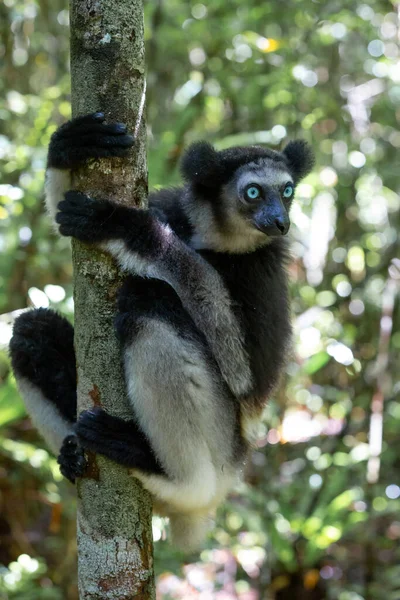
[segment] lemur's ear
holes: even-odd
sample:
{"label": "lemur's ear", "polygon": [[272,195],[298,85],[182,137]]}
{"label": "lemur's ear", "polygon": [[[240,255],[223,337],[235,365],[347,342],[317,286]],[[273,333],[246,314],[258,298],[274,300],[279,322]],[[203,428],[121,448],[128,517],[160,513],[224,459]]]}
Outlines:
{"label": "lemur's ear", "polygon": [[283,151],[283,154],[286,158],[288,166],[296,181],[296,182],[300,180],[310,173],[315,163],[314,153],[310,145],[305,140],[297,140],[289,142]]}
{"label": "lemur's ear", "polygon": [[203,185],[209,187],[213,187],[216,183],[215,179],[219,177],[219,158],[218,153],[210,143],[204,141],[200,141],[194,143],[188,148],[183,156],[181,164],[181,172],[183,177],[186,181]]}

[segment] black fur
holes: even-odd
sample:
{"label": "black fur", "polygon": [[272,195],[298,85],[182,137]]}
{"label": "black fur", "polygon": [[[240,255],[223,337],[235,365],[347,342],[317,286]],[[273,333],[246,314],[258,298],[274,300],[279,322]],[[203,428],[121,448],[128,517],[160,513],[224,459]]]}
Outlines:
{"label": "black fur", "polygon": [[181,186],[176,188],[164,189],[150,193],[148,200],[149,206],[149,212],[161,222],[169,225],[173,230],[185,243],[189,243],[194,231],[194,227],[190,222],[182,207],[182,203],[184,194],[184,190]]}
{"label": "black fur", "polygon": [[285,268],[288,258],[287,246],[285,240],[278,238],[268,245],[253,253],[232,255],[209,251],[201,251],[202,256],[213,265],[223,278],[226,285],[235,301],[236,313],[246,333],[245,343],[249,357],[254,380],[253,398],[254,404],[263,404],[278,382],[287,354],[291,337],[291,330],[287,280]]}
{"label": "black fur", "polygon": [[150,474],[165,475],[164,469],[157,459],[147,438],[133,419],[127,421],[111,415],[100,408],[95,407],[81,413],[78,420],[76,429],[79,441],[86,449],[99,453],[129,468],[136,468]]}
{"label": "black fur", "polygon": [[182,158],[181,165],[181,172],[184,179],[188,182],[203,185],[209,187],[213,187],[217,181],[220,181],[222,174],[220,170],[220,161],[218,153],[211,144],[204,141],[200,141],[192,144],[186,151]]}
{"label": "black fur", "polygon": [[290,171],[292,174],[296,183],[310,173],[315,163],[315,159],[314,154],[310,146],[303,140],[290,141],[283,151],[283,153]]}
{"label": "black fur", "polygon": [[134,138],[126,133],[126,126],[120,122],[108,125],[104,124],[105,118],[103,113],[94,113],[89,115],[77,118],[62,125],[51,137],[48,155],[48,167],[60,169],[70,169],[80,166],[88,160],[93,158],[126,157],[130,148],[134,143]]}
{"label": "black fur", "polygon": [[64,477],[66,477],[71,483],[75,483],[76,478],[82,477],[86,469],[87,465],[83,447],[79,443],[78,438],[75,434],[71,434],[64,439],[57,461],[60,467],[60,471]]}
{"label": "black fur", "polygon": [[14,323],[13,334],[10,343],[10,353],[12,365],[15,374],[29,380],[33,384],[39,388],[47,399],[56,406],[59,411],[68,421],[72,422],[76,421],[76,371],[75,356],[73,344],[73,327],[66,319],[49,309],[38,309],[26,312],[19,316]]}
{"label": "black fur", "polygon": [[130,211],[123,206],[119,206],[117,211],[114,204],[107,200],[94,200],[80,192],[74,191],[70,191],[65,194],[65,199],[58,204],[59,211],[56,216],[56,221],[60,226],[60,234],[67,236],[73,236],[83,241],[92,243],[102,241],[114,237],[116,238],[125,236],[126,230],[132,220],[132,215]]}
{"label": "black fur", "polygon": [[162,243],[159,233],[161,229],[159,221],[148,211],[121,206],[106,200],[93,199],[80,192],[70,191],[65,194],[65,199],[58,204],[59,211],[56,216],[56,221],[60,226],[59,230],[62,235],[74,237],[84,242],[93,243],[111,240],[125,240],[131,251],[140,251],[146,255],[155,257],[162,252]]}
{"label": "black fur", "polygon": [[184,308],[180,299],[171,286],[161,280],[144,278],[137,276],[128,276],[118,294],[118,310],[115,320],[115,326],[118,337],[123,346],[131,344],[136,334],[140,332],[141,326],[141,319],[155,319],[172,325],[180,337],[200,344],[203,351],[213,363],[212,368],[217,368],[209,351],[204,335],[196,327],[193,321]]}
{"label": "black fur", "polygon": [[307,143],[303,140],[288,143],[282,153],[261,146],[235,147],[217,152],[208,142],[196,142],[189,147],[183,157],[181,165],[181,171],[184,178],[188,183],[214,189],[225,184],[232,178],[233,174],[239,167],[258,160],[267,158],[273,161],[276,169],[288,167],[296,182],[310,172],[314,163],[313,152]]}

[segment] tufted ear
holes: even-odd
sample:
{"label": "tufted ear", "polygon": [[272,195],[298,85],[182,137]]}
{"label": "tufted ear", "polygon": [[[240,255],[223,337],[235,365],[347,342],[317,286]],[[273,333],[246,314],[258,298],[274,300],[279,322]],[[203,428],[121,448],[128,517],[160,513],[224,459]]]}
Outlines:
{"label": "tufted ear", "polygon": [[216,183],[216,179],[219,179],[220,173],[220,162],[218,153],[210,143],[204,141],[200,141],[194,143],[188,148],[183,156],[181,164],[181,172],[184,179],[188,182],[195,183],[209,187],[214,187]]}
{"label": "tufted ear", "polygon": [[290,170],[294,177],[296,182],[300,180],[310,173],[314,165],[315,161],[314,153],[310,145],[305,140],[297,140],[289,142],[282,152],[286,159]]}

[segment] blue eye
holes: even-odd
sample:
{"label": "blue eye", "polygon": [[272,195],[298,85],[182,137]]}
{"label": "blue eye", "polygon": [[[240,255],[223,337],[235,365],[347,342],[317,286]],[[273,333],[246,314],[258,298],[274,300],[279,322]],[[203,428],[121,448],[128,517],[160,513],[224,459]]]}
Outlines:
{"label": "blue eye", "polygon": [[292,185],[287,185],[284,190],[283,192],[283,196],[286,198],[290,198],[293,194],[294,190]]}
{"label": "blue eye", "polygon": [[252,185],[247,188],[245,192],[246,197],[251,200],[254,200],[260,197],[261,193],[260,194],[260,189],[256,186]]}

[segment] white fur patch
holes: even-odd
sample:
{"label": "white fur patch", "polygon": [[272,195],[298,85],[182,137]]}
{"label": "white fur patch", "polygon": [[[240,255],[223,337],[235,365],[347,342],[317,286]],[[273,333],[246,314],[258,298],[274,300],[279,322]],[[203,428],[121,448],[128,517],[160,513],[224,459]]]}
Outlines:
{"label": "white fur patch", "polygon": [[[148,276],[159,277],[158,272],[153,267],[153,263],[149,260],[128,249],[125,242],[122,240],[112,240],[102,244],[103,249],[111,254],[116,259],[122,270],[136,274],[144,277]],[[167,250],[167,247],[170,239],[174,237],[174,234],[169,226],[160,224],[162,239]]]}
{"label": "white fur patch", "polygon": [[72,433],[72,428],[71,423],[64,419],[61,414],[57,409],[43,394],[39,389],[25,378],[17,377],[18,388],[33,423],[45,440],[56,456],[58,455],[64,438]]}
{"label": "white fur patch", "polygon": [[271,187],[279,187],[287,183],[293,183],[293,179],[289,172],[274,168],[270,161],[265,163],[250,163],[242,167],[238,170],[239,176],[237,180],[237,188],[242,189],[253,183],[256,183],[260,185],[267,185]]}
{"label": "white fur patch", "polygon": [[186,552],[192,552],[198,550],[203,546],[206,535],[211,529],[213,525],[213,521],[210,517],[208,513],[202,514],[190,513],[192,514],[178,515],[170,515],[171,536],[173,545]]}
{"label": "white fur patch", "polygon": [[71,175],[69,170],[63,170],[51,168],[48,168],[46,172],[45,187],[45,202],[48,213],[52,220],[54,228],[58,228],[58,226],[55,222],[55,218],[59,202],[63,200],[65,192],[71,188]]}
{"label": "white fur patch", "polygon": [[[192,237],[190,241],[190,245],[194,250],[214,249],[219,252],[236,253],[248,253],[253,251],[269,242],[267,236],[258,230],[250,223],[237,214],[233,214],[229,221],[229,228],[225,231],[218,230],[212,214],[208,220],[205,213],[197,231]],[[205,209],[204,213],[208,212]]]}
{"label": "white fur patch", "polygon": [[122,270],[145,277],[148,273],[149,261],[128,250],[124,241],[120,240],[113,240],[102,244],[103,249],[111,254],[117,261]]}
{"label": "white fur patch", "polygon": [[229,407],[201,352],[193,343],[183,340],[177,336],[173,327],[156,320],[150,320],[142,325],[143,329],[130,348],[124,352],[125,371],[129,397],[141,427],[148,437],[156,454],[160,458],[169,478],[133,471],[155,498],[155,504],[163,507],[163,513],[207,511],[220,501],[235,480],[235,466],[230,463],[235,425],[234,416],[228,413]]}
{"label": "white fur patch", "polygon": [[246,411],[243,411],[241,422],[242,426],[243,437],[251,446],[255,445],[260,436],[260,430],[261,416],[246,414]]}
{"label": "white fur patch", "polygon": [[192,478],[184,482],[172,481],[160,476],[147,475],[141,472],[132,471],[135,477],[139,479],[147,490],[159,501],[166,505],[166,514],[168,514],[168,507],[174,511],[179,511],[186,513],[206,508],[210,505],[215,494],[216,482],[216,476],[215,471],[209,460],[203,461],[200,454],[198,464],[193,465],[195,470]]}

